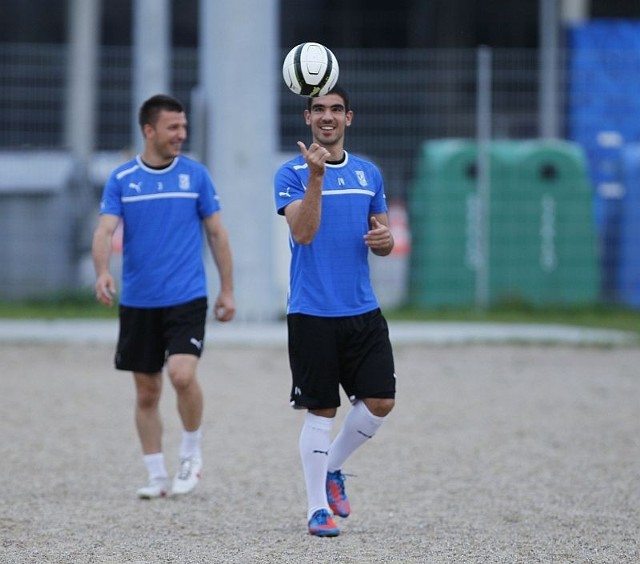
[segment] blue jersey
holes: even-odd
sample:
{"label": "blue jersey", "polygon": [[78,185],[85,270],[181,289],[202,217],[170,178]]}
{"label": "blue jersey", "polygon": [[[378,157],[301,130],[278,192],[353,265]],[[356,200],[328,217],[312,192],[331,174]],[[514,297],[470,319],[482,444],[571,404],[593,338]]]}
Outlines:
{"label": "blue jersey", "polygon": [[[370,162],[345,152],[345,159],[341,164],[326,164],[322,193],[321,222],[316,236],[309,245],[298,244],[289,236],[291,252],[290,281],[287,312],[327,317],[336,317],[358,315],[376,309],[379,305],[371,285],[368,260],[368,249],[363,238],[369,229],[370,215],[387,211],[382,176],[377,167]],[[277,212],[282,215],[287,205],[304,197],[309,174],[304,158],[300,155],[281,166],[275,175],[275,201]]]}
{"label": "blue jersey", "polygon": [[177,157],[168,168],[157,170],[145,166],[139,156],[117,168],[111,175],[104,188],[100,213],[120,216],[123,222],[123,251],[121,303],[126,306],[148,308],[173,306],[207,295],[203,255],[202,219],[216,212],[220,208],[215,188],[205,166],[184,156]]}

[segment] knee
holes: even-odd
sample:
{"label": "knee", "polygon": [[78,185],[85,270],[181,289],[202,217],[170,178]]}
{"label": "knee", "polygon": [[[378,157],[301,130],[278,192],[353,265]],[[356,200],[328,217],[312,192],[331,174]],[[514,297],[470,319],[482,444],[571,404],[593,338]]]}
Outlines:
{"label": "knee", "polygon": [[192,375],[186,372],[176,371],[177,372],[170,373],[169,377],[175,390],[179,393],[188,389],[191,385],[194,379]]}
{"label": "knee", "polygon": [[391,398],[366,398],[364,402],[368,410],[375,416],[380,417],[384,417],[388,415],[392,410],[395,404],[395,400]]}
{"label": "knee", "polygon": [[197,359],[188,355],[175,355],[169,357],[168,366],[168,373],[169,379],[177,393],[180,393],[189,390],[192,386],[197,385],[196,376],[196,367]]}
{"label": "knee", "polygon": [[156,407],[160,401],[161,391],[161,384],[159,378],[148,378],[146,382],[142,383],[139,382],[137,386],[137,395],[136,399],[138,407],[142,409],[152,409]]}

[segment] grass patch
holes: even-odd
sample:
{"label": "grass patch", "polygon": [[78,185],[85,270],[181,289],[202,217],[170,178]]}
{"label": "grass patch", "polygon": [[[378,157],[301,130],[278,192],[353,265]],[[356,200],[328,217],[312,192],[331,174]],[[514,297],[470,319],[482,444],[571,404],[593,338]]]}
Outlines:
{"label": "grass patch", "polygon": [[640,311],[611,306],[557,307],[536,308],[523,305],[512,305],[492,308],[485,311],[474,309],[428,309],[402,308],[384,311],[387,319],[400,320],[423,321],[448,321],[514,323],[547,324],[558,324],[603,329],[614,329],[634,332],[640,335]]}
{"label": "grass patch", "polygon": [[[627,308],[603,306],[575,307],[533,307],[518,303],[505,305],[482,311],[473,308],[453,309],[419,309],[406,307],[384,310],[385,316],[391,320],[420,321],[521,323],[540,324],[557,324],[606,329],[613,329],[630,331],[640,335],[640,311]],[[106,308],[96,301],[93,292],[78,292],[42,299],[35,299],[16,301],[0,301],[0,318],[9,319],[32,319],[117,318],[117,307]]]}
{"label": "grass patch", "polygon": [[62,319],[85,318],[117,318],[118,311],[116,306],[109,308],[98,303],[93,292],[79,292],[46,298],[30,299],[15,301],[0,301],[0,318],[9,319]]}

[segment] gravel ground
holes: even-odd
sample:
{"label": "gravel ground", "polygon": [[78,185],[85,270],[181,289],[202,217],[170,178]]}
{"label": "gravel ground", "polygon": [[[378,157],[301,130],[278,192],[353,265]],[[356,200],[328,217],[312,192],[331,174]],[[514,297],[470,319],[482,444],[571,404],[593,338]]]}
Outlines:
{"label": "gravel ground", "polygon": [[[135,491],[146,479],[133,422],[133,387],[130,376],[112,369],[113,347],[105,344],[5,344],[0,344],[1,477],[3,486],[0,498],[0,563],[270,563],[274,562],[401,563],[628,563],[640,561],[640,348],[480,344],[397,346],[398,405],[376,437],[353,456],[344,471],[355,475],[346,481],[354,512],[341,522],[341,537],[319,540],[306,534],[306,506],[296,444],[303,415],[288,407],[289,371],[284,347],[210,344],[201,362],[200,374],[205,393],[204,478],[191,496],[150,501],[136,500]],[[167,384],[162,405],[165,424],[165,450],[170,472],[174,472],[180,435],[173,390]]]}

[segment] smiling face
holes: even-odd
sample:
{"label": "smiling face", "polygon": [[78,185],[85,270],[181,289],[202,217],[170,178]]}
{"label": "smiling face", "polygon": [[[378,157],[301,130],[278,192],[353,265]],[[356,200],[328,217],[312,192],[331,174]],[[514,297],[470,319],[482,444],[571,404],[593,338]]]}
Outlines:
{"label": "smiling face", "polygon": [[145,149],[142,157],[144,161],[153,166],[162,166],[169,163],[176,157],[180,155],[183,144],[187,137],[187,120],[184,112],[178,112],[161,110],[158,114],[154,124],[146,123],[143,129],[145,138]]}
{"label": "smiling face", "polygon": [[309,109],[304,112],[305,120],[311,129],[313,141],[321,145],[330,151],[332,160],[339,160],[342,156],[345,130],[351,123],[353,115],[352,111],[346,109],[344,100],[339,94],[332,93],[312,99]]}

